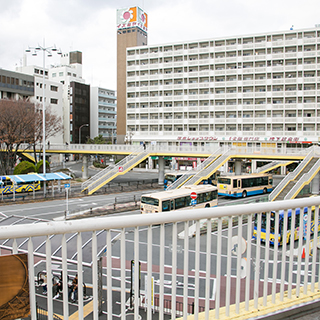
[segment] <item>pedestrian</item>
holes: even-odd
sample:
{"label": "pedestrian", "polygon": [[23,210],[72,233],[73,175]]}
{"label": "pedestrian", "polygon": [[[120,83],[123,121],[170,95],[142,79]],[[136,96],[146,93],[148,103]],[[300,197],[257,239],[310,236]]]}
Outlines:
{"label": "pedestrian", "polygon": [[76,275],[72,282],[72,284],[69,291],[69,300],[71,300],[73,302],[77,301],[76,300],[78,288],[78,275]]}
{"label": "pedestrian", "polygon": [[145,142],[143,142],[143,146],[144,150],[146,150],[146,146]]}
{"label": "pedestrian", "polygon": [[53,297],[54,295],[53,299],[55,299],[59,298],[60,294],[61,291],[62,293],[62,272],[61,274],[58,281],[57,282],[53,284]]}
{"label": "pedestrian", "polygon": [[50,149],[50,141],[48,141],[48,149]]}

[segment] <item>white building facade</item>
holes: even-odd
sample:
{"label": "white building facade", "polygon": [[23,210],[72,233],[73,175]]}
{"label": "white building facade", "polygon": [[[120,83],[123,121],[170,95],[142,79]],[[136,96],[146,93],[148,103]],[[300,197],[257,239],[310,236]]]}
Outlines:
{"label": "white building facade", "polygon": [[[44,83],[45,105],[46,109],[49,108],[52,113],[59,117],[63,122],[63,88],[62,84],[52,81],[48,78],[49,70],[42,67],[37,66],[33,65],[17,67],[17,71],[34,76],[34,95],[31,99],[31,101],[38,104],[42,110],[43,96],[43,72],[45,72],[45,85]],[[49,138],[50,143],[56,143],[63,144],[63,127],[61,132],[56,135]]]}
{"label": "white building facade", "polygon": [[213,143],[223,145],[253,145],[258,147],[305,146],[318,143],[320,132],[320,91],[318,85],[320,78],[319,62],[320,48],[320,27],[308,29],[230,37],[168,44],[136,47],[127,49],[127,131],[132,137],[133,143],[148,142],[165,143],[178,145],[183,143],[196,144]]}
{"label": "white building facade", "polygon": [[111,143],[115,143],[116,135],[116,125],[117,117],[116,92],[113,90],[97,87],[91,87],[90,90],[90,136],[92,139],[97,136],[102,135],[107,141]]}

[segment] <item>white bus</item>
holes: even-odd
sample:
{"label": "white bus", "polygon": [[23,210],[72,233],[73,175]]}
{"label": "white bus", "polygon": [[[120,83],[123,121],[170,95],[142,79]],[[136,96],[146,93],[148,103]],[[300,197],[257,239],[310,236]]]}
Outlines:
{"label": "white bus", "polygon": [[[172,190],[153,193],[141,195],[141,203],[140,205],[141,213],[152,213],[163,212],[182,209],[202,208],[207,207],[205,208],[217,206],[218,202],[218,198],[217,187],[210,185],[194,185],[190,186],[187,186]],[[191,199],[191,193],[193,194],[193,198],[196,194],[196,199]]]}
{"label": "white bus", "polygon": [[227,176],[219,176],[217,185],[218,191],[218,195],[232,197],[242,197],[244,198],[248,196],[260,194],[264,194],[272,191],[273,187],[273,179],[271,174],[262,173],[264,174],[233,175]]}

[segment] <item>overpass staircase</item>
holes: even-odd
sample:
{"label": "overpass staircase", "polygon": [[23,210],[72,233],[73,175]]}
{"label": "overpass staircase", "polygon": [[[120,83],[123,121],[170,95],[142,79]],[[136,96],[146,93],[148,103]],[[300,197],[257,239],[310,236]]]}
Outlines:
{"label": "overpass staircase", "polygon": [[195,185],[199,184],[202,180],[207,179],[215,172],[228,160],[231,155],[231,151],[229,150],[223,154],[221,148],[211,155],[200,165],[195,173],[194,172],[186,173],[166,189],[168,190],[177,189],[181,187],[182,185],[186,186]]}
{"label": "overpass staircase", "polygon": [[207,179],[214,173],[223,165],[228,161],[234,152],[232,149],[231,150],[227,150],[225,153],[221,154],[221,150],[219,153],[219,150],[215,153],[212,155],[213,161],[207,164],[204,163],[204,164],[203,168],[198,171],[194,176],[185,183],[185,185],[198,185],[202,180]]}
{"label": "overpass staircase", "polygon": [[263,166],[258,168],[256,171],[258,173],[265,173],[277,168],[281,166],[287,166],[294,162],[295,161],[273,161]]}
{"label": "overpass staircase", "polygon": [[91,195],[119,175],[123,175],[142,162],[147,158],[149,154],[148,149],[145,150],[144,148],[139,146],[137,150],[126,157],[116,164],[108,166],[107,168],[101,171],[83,183],[82,184],[82,192],[86,191],[88,195]]}
{"label": "overpass staircase", "polygon": [[269,196],[269,201],[273,201],[293,199],[297,196],[304,186],[309,184],[320,170],[320,155],[317,147],[313,147],[313,149],[309,153],[294,171],[288,174],[277,186],[272,192]]}

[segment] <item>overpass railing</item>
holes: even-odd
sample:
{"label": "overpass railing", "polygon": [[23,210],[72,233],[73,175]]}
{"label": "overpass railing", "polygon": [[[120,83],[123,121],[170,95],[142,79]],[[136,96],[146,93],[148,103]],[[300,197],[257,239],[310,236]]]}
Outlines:
{"label": "overpass railing", "polygon": [[[319,207],[320,197],[240,205],[219,207],[153,214],[108,217],[63,221],[53,221],[24,224],[20,221],[10,226],[10,217],[0,218],[0,251],[2,255],[13,253],[27,253],[28,263],[31,319],[36,320],[37,303],[47,310],[50,318],[60,311],[65,319],[75,309],[80,320],[84,318],[84,308],[90,307],[82,291],[78,291],[77,301],[70,306],[68,299],[68,287],[64,284],[58,311],[52,295],[52,281],[47,282],[47,297],[37,291],[36,270],[42,262],[47,275],[53,274],[53,268],[63,275],[62,280],[66,285],[68,275],[73,272],[78,274],[78,283],[85,282],[90,291],[90,301],[93,319],[98,320],[100,313],[107,315],[110,320],[116,313],[122,320],[131,314],[137,320],[142,314],[150,320],[155,312],[162,320],[167,313],[172,320],[182,315],[185,320],[191,311],[188,305],[192,304],[195,319],[203,311],[206,319],[226,317],[233,320],[236,315],[243,314],[242,319],[251,318],[288,307],[293,308],[304,303],[307,294],[316,300],[319,282],[319,260],[317,231],[314,235],[310,230],[318,230],[319,211],[315,209],[313,222],[309,213],[306,219],[301,215],[291,217],[291,228],[300,223],[299,239],[294,242],[292,229],[289,244],[284,242],[280,247],[276,236],[273,247],[267,240],[261,243],[261,239],[269,239],[272,225],[277,231],[280,224],[286,231],[288,218],[287,209],[306,208],[310,214],[312,206]],[[193,237],[182,237],[181,233],[188,236],[190,227],[195,232]],[[284,220],[279,219],[279,210],[285,210]],[[275,212],[271,223],[270,213],[262,216],[261,212]],[[261,228],[262,223],[267,227],[265,236]],[[257,240],[251,239],[256,227]],[[172,300],[169,307],[165,300]]]}
{"label": "overpass railing", "polygon": [[285,200],[290,199],[298,194],[301,189],[307,184],[308,184],[311,179],[315,177],[315,175],[319,172],[320,166],[320,159],[317,160],[317,161],[310,170],[306,173],[302,175],[302,176],[293,187],[287,194],[284,198]]}
{"label": "overpass railing", "polygon": [[282,189],[292,180],[293,180],[306,165],[310,160],[310,159],[314,157],[314,153],[313,150],[309,150],[309,152],[302,162],[298,165],[294,171],[289,173],[273,190],[269,196],[269,201],[273,201]]}
{"label": "overpass railing", "polygon": [[[70,153],[74,152],[79,153],[82,151],[86,154],[91,152],[95,154],[107,152],[108,153],[117,152],[126,154],[132,153],[135,149],[140,147],[140,144],[67,144],[57,144],[51,143],[50,146],[46,145],[46,149],[49,153],[51,151],[60,151],[66,153]],[[158,144],[148,144],[148,150],[152,153],[157,153],[157,152],[178,154],[195,153],[209,155],[220,149],[219,145],[212,145],[208,143],[204,145],[197,145],[197,146],[185,144],[177,146],[176,145]],[[302,148],[287,148],[284,150],[280,148],[262,148],[258,146],[252,147],[231,147],[237,154],[248,154],[275,155],[300,156],[307,153],[309,148],[308,149]],[[34,148],[27,144],[21,144],[19,150],[22,151],[26,150],[31,151]],[[42,144],[37,144],[36,147],[37,152],[42,151]],[[229,150],[228,145],[221,148],[224,152],[225,151]]]}

